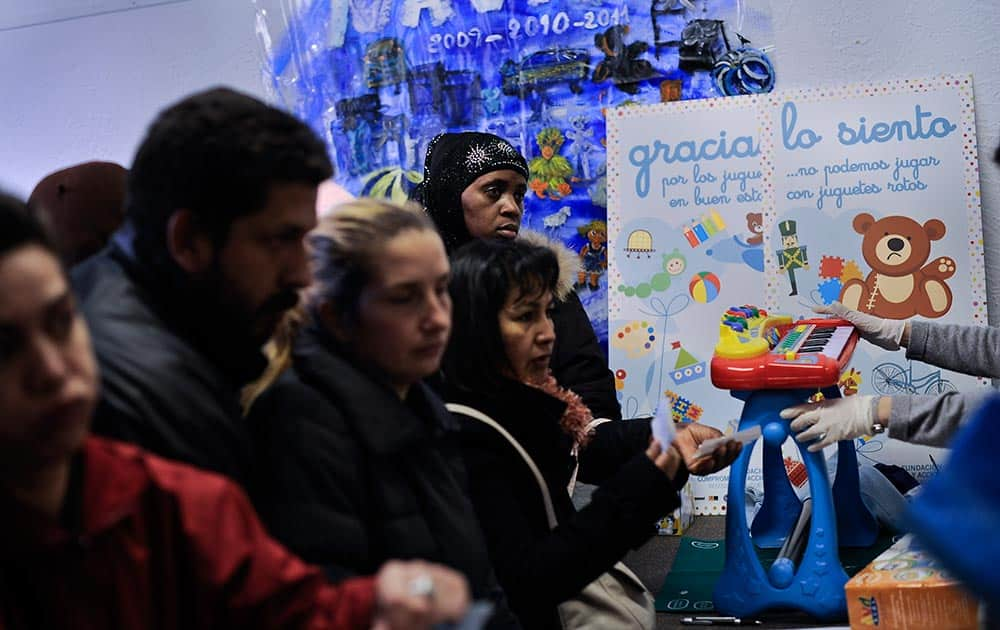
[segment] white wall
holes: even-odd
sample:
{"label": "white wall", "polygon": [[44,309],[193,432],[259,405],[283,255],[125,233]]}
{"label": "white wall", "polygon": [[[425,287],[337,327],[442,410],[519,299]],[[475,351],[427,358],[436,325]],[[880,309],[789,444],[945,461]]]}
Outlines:
{"label": "white wall", "polygon": [[[181,2],[0,31],[0,186],[25,197],[43,176],[59,168],[86,160],[105,159],[128,166],[145,129],[159,109],[191,92],[221,83],[264,97],[254,25],[254,8],[250,0],[190,0]],[[69,0],[43,0],[65,3]]]}
{"label": "white wall", "polygon": [[[221,83],[265,97],[260,77],[252,0],[189,0],[181,2],[0,32],[0,185],[24,196],[43,175],[59,167],[91,159],[108,159],[128,165],[143,130],[158,109],[191,91]],[[993,0],[965,0],[956,3],[937,0],[769,0],[773,15],[779,88],[795,88],[900,78],[917,78],[945,73],[971,72],[974,76],[981,169],[982,199],[991,320],[1000,323],[1000,167],[991,160],[1000,140],[1000,4]],[[768,0],[743,0],[747,6],[759,6]]]}
{"label": "white wall", "polygon": [[963,0],[959,2],[942,2],[938,0],[884,0],[880,2],[861,0],[770,0],[775,25],[775,42],[780,48],[774,51],[779,88],[798,88],[854,82],[927,77],[947,73],[973,73],[981,181],[981,192],[990,322],[1000,324],[1000,166],[992,161],[1000,140],[1000,4],[995,0]]}

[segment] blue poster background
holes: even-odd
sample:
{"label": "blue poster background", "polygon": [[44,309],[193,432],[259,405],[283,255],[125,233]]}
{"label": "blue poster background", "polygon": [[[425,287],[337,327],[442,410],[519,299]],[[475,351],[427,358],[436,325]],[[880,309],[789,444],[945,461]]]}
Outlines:
{"label": "blue poster background", "polygon": [[[607,237],[605,113],[611,107],[719,96],[711,71],[714,62],[748,38],[758,47],[770,45],[770,16],[738,0],[257,0],[257,28],[264,56],[265,80],[278,101],[312,125],[327,142],[336,166],[335,180],[355,195],[383,196],[401,201],[420,180],[427,143],[440,131],[482,130],[505,137],[521,150],[531,165],[524,225],[560,240],[577,253],[593,238]],[[606,344],[608,329],[607,278],[603,271],[588,275],[578,290],[602,344]]]}

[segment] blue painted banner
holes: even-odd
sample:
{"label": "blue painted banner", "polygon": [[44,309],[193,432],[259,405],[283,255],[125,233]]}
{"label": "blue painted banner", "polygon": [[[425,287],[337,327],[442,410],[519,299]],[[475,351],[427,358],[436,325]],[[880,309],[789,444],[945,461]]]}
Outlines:
{"label": "blue painted banner", "polygon": [[548,233],[579,253],[588,271],[578,291],[603,343],[607,337],[607,285],[601,240],[606,238],[605,111],[611,107],[718,96],[738,82],[752,90],[767,91],[773,87],[773,70],[750,60],[743,67],[733,60],[748,50],[747,37],[758,47],[771,44],[769,14],[738,0],[258,0],[257,25],[265,57],[265,78],[278,101],[314,126],[329,145],[337,170],[336,181],[355,194],[403,199],[420,180],[427,143],[439,131],[483,130],[507,138],[524,153],[530,164],[529,196],[526,202],[525,226]]}

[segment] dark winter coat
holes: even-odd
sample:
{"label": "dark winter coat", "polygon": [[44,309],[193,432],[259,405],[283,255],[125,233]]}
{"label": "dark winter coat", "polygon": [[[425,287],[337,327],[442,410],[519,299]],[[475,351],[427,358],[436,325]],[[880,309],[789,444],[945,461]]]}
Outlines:
{"label": "dark winter coat", "polygon": [[559,265],[559,276],[552,316],[556,339],[549,367],[557,382],[580,396],[595,418],[621,419],[621,411],[607,357],[600,345],[588,315],[573,287],[580,267],[580,262],[576,255],[560,243],[551,240],[539,233],[522,229],[520,237],[535,245],[549,248],[556,255]]}
{"label": "dark winter coat", "polygon": [[130,445],[90,437],[76,461],[62,518],[55,519],[0,493],[0,629],[159,630],[191,630],[223,628],[368,628],[373,610],[374,590],[372,578],[361,578],[330,587],[318,568],[306,565],[267,535],[242,491],[225,478],[146,454]]}
{"label": "dark winter coat", "polygon": [[472,406],[489,415],[509,431],[534,460],[546,480],[560,526],[550,531],[538,483],[521,457],[494,428],[459,414],[463,449],[475,508],[486,535],[494,568],[515,612],[527,628],[559,628],[556,606],[576,594],[625,555],[627,551],[644,543],[654,532],[655,521],[679,505],[677,490],[669,478],[652,464],[644,452],[650,440],[649,421],[620,421],[601,424],[589,445],[582,451],[579,481],[600,485],[588,506],[577,512],[566,489],[576,462],[571,455],[572,441],[559,425],[566,404],[538,389],[509,380],[490,398],[450,390],[445,399]]}
{"label": "dark winter coat", "polygon": [[250,435],[243,421],[239,395],[242,387],[261,373],[267,361],[253,345],[228,343],[223,323],[210,332],[197,333],[210,314],[198,311],[204,307],[166,289],[166,280],[144,273],[136,262],[117,245],[111,247],[72,270],[72,285],[89,327],[102,378],[101,397],[94,427],[96,433],[139,445],[152,453],[229,476],[244,486],[253,467]]}
{"label": "dark winter coat", "polygon": [[326,567],[332,575],[372,572],[389,558],[419,558],[447,565],[466,574],[474,597],[494,599],[499,609],[491,627],[519,627],[511,615],[494,576],[483,535],[468,496],[467,480],[459,447],[457,424],[431,389],[422,383],[412,386],[405,401],[386,385],[354,366],[341,353],[331,335],[314,322],[307,323],[295,341],[291,368],[253,404],[250,415],[258,455],[255,503],[270,532],[306,560]]}
{"label": "dark winter coat", "polygon": [[550,363],[550,369],[558,382],[579,395],[595,417],[621,420],[621,409],[617,399],[613,376],[608,367],[607,358],[599,343],[590,320],[576,292],[571,290],[554,305],[552,316],[556,338]]}

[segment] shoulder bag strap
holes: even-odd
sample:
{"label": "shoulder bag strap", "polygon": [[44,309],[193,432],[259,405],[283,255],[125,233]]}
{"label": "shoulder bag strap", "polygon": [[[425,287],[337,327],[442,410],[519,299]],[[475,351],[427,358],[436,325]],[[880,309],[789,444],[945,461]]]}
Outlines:
{"label": "shoulder bag strap", "polygon": [[[575,444],[572,453],[576,461],[571,478],[567,487],[568,493],[571,497],[573,496],[577,479],[579,468],[579,455],[578,448]],[[595,418],[590,421],[587,426],[588,432],[595,430],[597,426],[612,421],[610,418]]]}
{"label": "shoulder bag strap", "polygon": [[492,418],[479,410],[468,406],[455,403],[447,403],[446,407],[450,412],[463,415],[472,418],[490,426],[503,436],[516,450],[531,470],[541,491],[545,509],[550,529],[554,529],[558,524],[548,487],[543,476],[532,458],[508,431]]}

